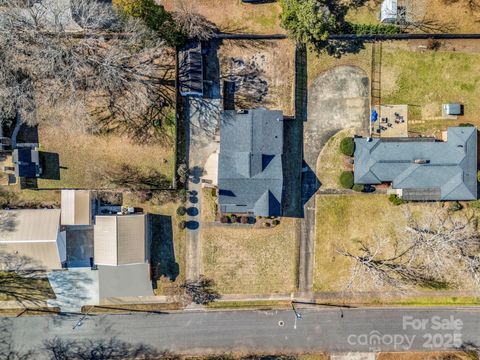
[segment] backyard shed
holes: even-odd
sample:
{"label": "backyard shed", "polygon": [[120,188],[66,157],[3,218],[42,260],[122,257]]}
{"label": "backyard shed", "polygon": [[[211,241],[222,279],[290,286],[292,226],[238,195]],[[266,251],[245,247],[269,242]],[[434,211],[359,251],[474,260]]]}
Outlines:
{"label": "backyard shed", "polygon": [[450,103],[446,104],[443,104],[443,111],[444,115],[449,116],[463,115],[462,114],[463,112],[462,105],[458,103]]}
{"label": "backyard shed", "polygon": [[397,21],[398,15],[398,7],[397,0],[384,0],[381,6],[381,10],[380,19],[382,23],[394,23]]}
{"label": "backyard shed", "polygon": [[188,44],[179,51],[178,58],[178,67],[179,89],[181,96],[203,96],[203,64],[202,47],[200,41],[193,41]]}
{"label": "backyard shed", "polygon": [[147,214],[134,214],[132,215],[103,215],[95,217],[94,236],[94,262],[98,265],[107,265],[114,266],[130,264],[142,264],[148,262],[149,256],[149,248],[147,232]]}
{"label": "backyard shed", "polygon": [[61,225],[90,225],[92,222],[92,195],[90,190],[61,190]]}
{"label": "backyard shed", "polygon": [[6,217],[0,230],[0,252],[2,252],[3,260],[0,266],[3,270],[13,270],[18,269],[19,265],[25,269],[43,270],[62,269],[62,265],[66,260],[66,248],[65,233],[60,231],[60,209],[23,209],[21,210],[6,210],[0,211],[0,216]]}

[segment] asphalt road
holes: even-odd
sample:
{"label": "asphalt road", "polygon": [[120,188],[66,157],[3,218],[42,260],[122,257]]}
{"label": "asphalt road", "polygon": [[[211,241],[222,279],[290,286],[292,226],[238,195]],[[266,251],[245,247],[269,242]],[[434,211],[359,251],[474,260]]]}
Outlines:
{"label": "asphalt road", "polygon": [[295,313],[291,310],[273,311],[189,312],[166,314],[142,314],[88,316],[82,326],[72,329],[80,317],[74,316],[3,318],[0,323],[5,330],[0,335],[3,340],[24,351],[40,349],[44,341],[56,337],[66,340],[95,340],[113,338],[137,345],[142,344],[154,347],[160,351],[169,351],[174,353],[227,352],[235,351],[276,353],[281,352],[320,351],[395,351],[452,349],[466,343],[480,344],[480,309],[468,308],[458,309],[448,308],[426,309],[353,309],[323,308],[318,310],[300,309],[302,317],[295,322]]}

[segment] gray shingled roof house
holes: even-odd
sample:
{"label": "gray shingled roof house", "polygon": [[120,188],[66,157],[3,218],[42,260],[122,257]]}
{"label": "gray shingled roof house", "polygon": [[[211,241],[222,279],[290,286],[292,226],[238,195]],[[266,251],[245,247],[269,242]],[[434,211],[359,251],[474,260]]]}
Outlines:
{"label": "gray shingled roof house", "polygon": [[276,216],[281,215],[281,204],[283,184],[282,158],[283,148],[283,113],[279,111],[272,111],[264,109],[257,109],[240,112],[229,110],[222,113],[220,128],[220,144],[218,180],[220,212],[225,213],[252,214],[256,216]]}
{"label": "gray shingled roof house", "polygon": [[447,141],[437,141],[433,138],[355,138],[355,159],[354,180],[355,184],[370,184],[391,183],[393,189],[398,189],[398,195],[407,200],[477,200],[477,129],[473,127],[449,127],[447,133]]}

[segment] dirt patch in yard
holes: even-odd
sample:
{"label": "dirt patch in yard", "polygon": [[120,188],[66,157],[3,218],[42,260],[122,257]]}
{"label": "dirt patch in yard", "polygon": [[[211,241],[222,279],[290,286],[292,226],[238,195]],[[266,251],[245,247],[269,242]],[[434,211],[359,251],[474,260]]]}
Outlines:
{"label": "dirt patch in yard", "polygon": [[220,66],[221,80],[235,82],[235,104],[236,108],[244,109],[262,107],[278,110],[283,110],[285,115],[293,115],[294,87],[294,64],[295,54],[294,44],[291,40],[271,41],[229,41],[223,42],[218,51]]}
{"label": "dirt patch in yard", "polygon": [[[285,32],[280,25],[280,20],[281,8],[279,2],[267,2],[259,4],[250,4],[244,3],[240,0],[186,0],[191,7],[198,13],[202,15],[215,24],[221,31],[226,32],[258,33],[263,34],[283,33]],[[162,0],[161,2],[167,10],[172,11],[179,8],[181,1],[177,0]]]}
{"label": "dirt patch in yard", "polygon": [[219,292],[225,294],[254,294],[287,293],[295,290],[296,286],[298,250],[297,229],[300,220],[283,218],[280,225],[274,228],[264,229],[258,229],[247,226],[243,227],[226,226],[206,227],[202,229],[202,248],[204,272],[205,276],[214,280]]}
{"label": "dirt patch in yard", "polygon": [[69,133],[58,127],[45,127],[39,128],[40,146],[41,151],[56,155],[59,167],[59,179],[38,179],[38,188],[84,188],[97,189],[106,187],[102,175],[109,170],[117,166],[127,164],[146,171],[152,170],[165,176],[166,181],[171,180],[173,168],[173,148],[160,145],[148,145],[134,144],[130,139],[120,136],[100,136],[77,133]]}

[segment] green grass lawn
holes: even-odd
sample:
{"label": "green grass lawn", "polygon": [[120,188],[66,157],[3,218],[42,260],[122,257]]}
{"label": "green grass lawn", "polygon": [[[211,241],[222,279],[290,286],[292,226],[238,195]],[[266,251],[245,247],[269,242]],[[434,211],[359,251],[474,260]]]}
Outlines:
{"label": "green grass lawn", "polygon": [[465,106],[465,115],[458,121],[469,122],[477,122],[480,109],[480,104],[477,100],[480,96],[480,53],[465,53],[449,51],[430,51],[422,52],[412,51],[402,44],[394,43],[384,43],[382,57],[382,103],[387,104],[409,104],[409,114],[410,120],[434,120],[441,115],[441,104],[451,102],[462,102]]}
{"label": "green grass lawn", "polygon": [[287,293],[295,290],[297,281],[297,270],[298,248],[297,232],[298,220],[290,218],[281,218],[281,224],[274,228],[258,228],[229,226],[225,227],[210,227],[202,229],[202,248],[204,272],[205,276],[214,280],[218,291],[223,294],[254,294]]}

